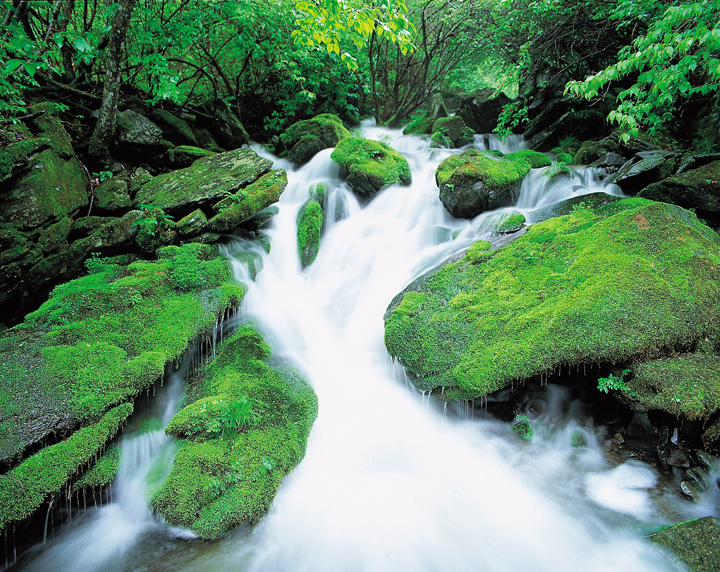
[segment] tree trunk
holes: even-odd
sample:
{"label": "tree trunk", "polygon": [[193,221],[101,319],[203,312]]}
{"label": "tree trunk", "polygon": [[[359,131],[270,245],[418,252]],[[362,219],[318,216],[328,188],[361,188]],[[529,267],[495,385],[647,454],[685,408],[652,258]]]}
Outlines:
{"label": "tree trunk", "polygon": [[98,160],[106,162],[109,158],[109,144],[115,132],[117,108],[121,75],[121,63],[127,30],[129,26],[130,18],[136,0],[120,0],[118,9],[113,19],[109,42],[106,51],[106,74],[104,86],[102,103],[99,112],[99,117],[92,136],[89,147],[89,153]]}

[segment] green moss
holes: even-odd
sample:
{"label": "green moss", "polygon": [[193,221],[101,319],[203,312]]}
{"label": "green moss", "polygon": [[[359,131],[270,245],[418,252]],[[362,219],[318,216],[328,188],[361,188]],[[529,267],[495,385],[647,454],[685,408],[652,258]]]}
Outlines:
{"label": "green moss", "polygon": [[351,135],[337,116],[330,114],[321,114],[311,119],[298,122],[289,127],[281,136],[281,140],[289,150],[288,159],[298,167],[308,161],[318,152],[324,149],[336,146],[343,139]]}
{"label": "green moss", "polygon": [[532,168],[538,168],[550,166],[552,162],[548,156],[540,152],[527,149],[518,151],[505,155],[506,158],[511,160],[518,159],[524,160],[530,164]]}
{"label": "green moss", "polygon": [[561,152],[556,155],[556,162],[561,165],[569,165],[573,164],[574,160],[572,155],[568,153]]}
{"label": "green moss", "polygon": [[309,198],[318,202],[322,207],[325,203],[325,201],[327,190],[325,183],[317,183],[316,185],[312,185],[309,191]]}
{"label": "green moss", "polygon": [[[307,438],[317,413],[317,400],[311,388],[292,371],[285,371],[267,364],[270,349],[257,332],[245,326],[224,344],[218,357],[207,369],[199,399],[178,413],[168,427],[167,432],[186,437],[177,453],[171,474],[152,499],[152,506],[171,523],[188,527],[204,538],[213,538],[221,535],[239,524],[254,522],[268,511],[282,478],[304,457]],[[251,406],[254,422],[238,425],[235,430],[212,435],[208,431],[221,403],[244,399]]]}
{"label": "green moss", "polygon": [[99,271],[57,287],[47,302],[27,317],[25,324],[0,334],[0,354],[5,365],[0,371],[1,405],[11,404],[14,415],[4,415],[0,425],[0,458],[7,458],[21,453],[26,446],[42,439],[49,431],[73,429],[78,423],[97,417],[110,407],[131,399],[161,376],[165,365],[178,359],[197,336],[209,332],[215,324],[215,318],[227,309],[239,306],[244,289],[233,280],[229,262],[217,257],[214,249],[206,245],[191,244],[181,247],[169,247],[158,252],[160,258],[157,262],[138,261],[127,266],[98,264]]}
{"label": "green moss", "polygon": [[543,173],[544,175],[551,184],[563,178],[569,178],[572,173],[571,169],[565,164],[555,163],[548,169]]}
{"label": "green moss", "polygon": [[207,228],[215,232],[227,232],[236,228],[255,214],[278,200],[287,185],[287,173],[283,170],[275,170],[263,176],[258,180],[245,188],[236,195],[236,199],[229,203],[227,207],[208,221]]}
{"label": "green moss", "polygon": [[217,154],[216,152],[194,146],[186,145],[181,145],[168,150],[168,157],[172,165],[176,167],[189,167],[197,160],[206,157],[211,157]]}
{"label": "green moss", "polygon": [[426,112],[421,114],[413,116],[408,125],[404,128],[403,133],[405,135],[412,135],[431,134],[434,121]]}
{"label": "green moss", "polygon": [[115,434],[133,410],[132,404],[125,403],[107,412],[97,423],[80,430],[63,442],[47,447],[31,457],[9,472],[0,481],[0,529],[4,529],[9,523],[19,521],[31,515],[45,500],[47,495],[60,490],[63,485],[73,477],[81,466],[89,463],[94,457]]}
{"label": "green moss", "polygon": [[468,144],[473,141],[474,133],[467,126],[461,116],[456,116],[437,118],[433,124],[432,130],[433,134],[431,139],[445,147],[454,148],[458,148]]}
{"label": "green moss", "polygon": [[84,473],[75,483],[73,487],[73,491],[88,488],[101,488],[106,486],[111,483],[118,471],[120,460],[120,449],[118,445],[112,444],[106,450],[89,470]]}
{"label": "green moss", "polygon": [[695,572],[714,572],[720,569],[720,519],[712,517],[707,517],[677,524],[663,529],[649,537],[650,541],[662,547],[673,551],[682,563]]}
{"label": "green moss", "polygon": [[522,379],[549,373],[564,365],[645,361],[692,345],[718,330],[716,317],[720,307],[720,239],[691,214],[674,206],[638,199],[626,199],[593,210],[584,209],[534,225],[523,236],[479,261],[467,258],[447,266],[413,285],[411,291],[397,297],[386,316],[385,342],[390,353],[399,358],[423,389],[445,386],[449,396],[475,399]]}
{"label": "green moss", "polygon": [[673,414],[691,419],[706,419],[720,407],[720,356],[713,353],[697,352],[637,364],[634,368],[634,375],[627,383],[630,394],[624,394],[636,410],[663,410]]}
{"label": "green moss", "polygon": [[518,231],[525,226],[526,218],[521,214],[512,214],[503,217],[501,221],[497,226],[497,232],[503,234],[513,233]]}
{"label": "green moss", "polygon": [[298,213],[297,224],[297,237],[298,253],[302,268],[309,266],[316,258],[320,248],[321,237],[324,221],[324,217],[321,205],[315,200],[308,200],[301,208]]}
{"label": "green moss", "polygon": [[384,143],[355,137],[347,137],[338,143],[331,155],[332,160],[348,170],[346,181],[351,188],[364,195],[371,196],[387,186],[398,183],[406,185],[411,181],[410,169],[406,159],[399,153]]}

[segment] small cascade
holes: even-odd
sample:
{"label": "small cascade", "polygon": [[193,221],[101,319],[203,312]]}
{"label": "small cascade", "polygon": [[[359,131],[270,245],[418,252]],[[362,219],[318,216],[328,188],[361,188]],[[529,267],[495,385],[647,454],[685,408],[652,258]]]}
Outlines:
{"label": "small cascade", "polygon": [[472,146],[479,150],[484,150],[499,151],[505,154],[521,150],[525,148],[524,135],[508,135],[504,140],[494,134],[489,134],[476,134]]}

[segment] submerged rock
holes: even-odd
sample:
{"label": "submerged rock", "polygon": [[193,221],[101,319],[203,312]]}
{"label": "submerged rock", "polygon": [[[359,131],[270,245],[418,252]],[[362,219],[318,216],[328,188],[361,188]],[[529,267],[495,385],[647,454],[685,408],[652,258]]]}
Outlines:
{"label": "submerged rock", "polygon": [[302,165],[309,161],[315,154],[324,149],[334,147],[343,139],[351,135],[338,117],[331,114],[321,114],[311,119],[298,122],[289,127],[280,138],[289,150],[288,159],[296,166]]}
{"label": "submerged rock", "polygon": [[330,158],[347,170],[346,183],[357,193],[363,196],[371,197],[381,190],[393,184],[409,185],[411,181],[410,169],[406,159],[399,153],[384,143],[357,137],[348,137],[339,142]]}
{"label": "submerged rock", "polygon": [[158,491],[152,496],[151,504],[168,522],[189,528],[204,538],[215,538],[242,524],[253,524],[268,511],[282,479],[304,458],[307,439],[317,414],[317,398],[311,387],[294,371],[269,365],[270,349],[258,333],[247,327],[243,327],[222,346],[219,356],[205,371],[202,381],[202,391],[191,396],[192,403],[179,412],[169,423],[166,432],[182,439],[171,473]]}
{"label": "submerged rock", "polygon": [[674,552],[683,563],[695,572],[714,572],[720,569],[720,519],[712,517],[703,518],[682,523],[665,528],[656,533],[649,536],[650,541]]}
{"label": "submerged rock", "polygon": [[473,149],[469,149],[460,154],[451,156],[443,161],[436,170],[436,182],[440,190],[440,198],[449,213],[458,218],[472,218],[485,211],[513,204],[516,201],[522,179],[531,169],[531,164],[521,158],[512,159],[498,158],[486,153]]}
{"label": "submerged rock", "polygon": [[720,334],[716,317],[720,308],[720,238],[688,212],[675,206],[639,199],[627,199],[594,209],[584,209],[534,225],[518,239],[499,250],[490,250],[488,243],[475,243],[464,258],[416,281],[395,298],[386,314],[385,339],[388,351],[399,359],[414,378],[414,383],[423,390],[443,387],[450,398],[468,399],[486,395],[523,379],[546,375],[565,365],[646,361],[692,347],[706,337]]}

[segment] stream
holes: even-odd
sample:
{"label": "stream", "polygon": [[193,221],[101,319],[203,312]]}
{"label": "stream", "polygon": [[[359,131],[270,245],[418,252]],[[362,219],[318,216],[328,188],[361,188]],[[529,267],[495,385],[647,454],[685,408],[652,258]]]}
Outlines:
{"label": "stream", "polygon": [[[550,385],[541,397],[545,403],[541,414],[530,416],[536,432],[532,442],[522,441],[508,425],[462,405],[444,403],[411,387],[402,368],[389,357],[383,343],[383,316],[392,298],[414,279],[483,238],[498,244],[509,239],[492,234],[492,219],[505,212],[522,212],[531,223],[533,210],[567,198],[598,191],[621,195],[619,188],[607,185],[590,169],[575,167],[573,175],[548,187],[539,168],[526,177],[516,206],[483,214],[470,221],[453,219],[440,203],[433,175],[440,161],[456,151],[431,149],[428,140],[364,123],[363,135],[389,143],[409,160],[413,179],[411,187],[391,186],[369,202],[360,202],[346,187],[327,149],[298,170],[257,147],[253,148],[288,171],[289,182],[267,234],[273,246],[270,255],[240,239],[226,247],[239,279],[249,286],[241,318],[255,320],[277,356],[299,368],[318,394],[319,410],[304,460],[284,481],[269,514],[253,529],[240,529],[209,543],[157,521],[144,502],[147,474],[171,463],[173,442],[159,430],[123,437],[121,466],[111,504],[76,515],[68,529],[29,551],[16,568],[26,571],[273,571],[312,572],[485,571],[644,571],[675,570],[643,537],[664,525],[707,513],[679,496],[677,486],[659,487],[660,476],[651,466],[634,460],[615,466],[604,455],[602,427],[595,427],[563,388]],[[301,271],[296,244],[296,217],[311,184],[326,182],[326,224],[319,255],[312,265]],[[262,269],[254,282],[236,254],[252,247],[262,256]],[[164,424],[178,407],[182,380],[165,384]],[[493,138],[477,137],[477,148],[502,148]],[[572,446],[580,433],[586,446]]]}

